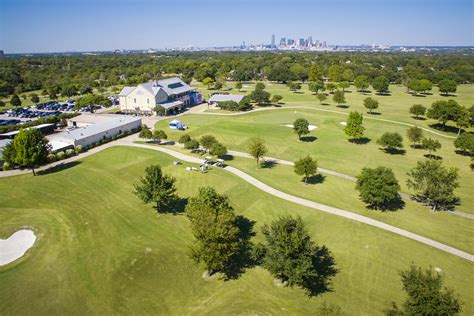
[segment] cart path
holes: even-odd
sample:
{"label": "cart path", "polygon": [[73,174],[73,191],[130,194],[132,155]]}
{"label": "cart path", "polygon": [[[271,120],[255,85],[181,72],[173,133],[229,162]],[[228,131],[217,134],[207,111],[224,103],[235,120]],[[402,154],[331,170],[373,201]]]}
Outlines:
{"label": "cart path", "polygon": [[[349,113],[341,111],[327,109],[323,109],[314,107],[300,106],[284,106],[282,107],[277,107],[259,108],[244,112],[232,113],[203,112],[185,113],[183,114],[200,115],[205,115],[228,116],[236,116],[243,115],[256,112],[273,110],[292,109],[303,109],[334,113],[339,114],[345,115],[349,115]],[[379,121],[396,124],[412,127],[416,126],[425,131],[433,134],[439,136],[452,139],[456,139],[458,137],[454,136],[446,135],[428,128],[423,127],[408,123],[369,116],[364,115],[363,118],[366,119]]]}
{"label": "cart path", "polygon": [[[464,259],[474,262],[474,255],[430,239],[379,221],[354,213],[291,195],[275,189],[240,170],[230,166],[226,166],[225,170],[239,177],[250,184],[267,193],[282,199],[307,207],[356,221],[382,229],[425,244]],[[53,167],[70,163],[99,152],[105,149],[116,146],[134,147],[148,149],[162,152],[183,161],[199,164],[203,163],[203,159],[187,155],[169,148],[153,145],[134,143],[137,138],[136,134],[96,147],[86,152],[76,156],[40,167],[36,171],[43,171]],[[31,173],[30,170],[17,170],[13,170],[0,172],[0,177],[5,177]]]}
{"label": "cart path", "polygon": [[[239,177],[250,184],[267,193],[282,199],[304,206],[332,214],[373,226],[417,241],[441,250],[465,259],[474,262],[474,255],[468,253],[425,237],[412,233],[408,231],[355,213],[308,200],[291,195],[275,189],[240,170],[230,166],[227,166],[223,169]],[[203,159],[187,155],[177,151],[164,147],[135,143],[125,145],[136,147],[155,150],[168,154],[180,160],[192,163],[203,163]]]}

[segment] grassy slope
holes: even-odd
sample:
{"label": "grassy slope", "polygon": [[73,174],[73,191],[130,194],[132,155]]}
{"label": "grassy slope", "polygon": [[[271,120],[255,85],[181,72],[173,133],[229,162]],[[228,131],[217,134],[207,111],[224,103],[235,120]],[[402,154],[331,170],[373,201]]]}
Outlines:
{"label": "grassy slope", "polygon": [[[401,301],[403,297],[397,272],[413,262],[422,266],[441,267],[446,278],[446,284],[455,288],[465,303],[464,307],[465,315],[474,313],[474,304],[468,299],[474,295],[472,287],[474,271],[472,263],[404,238],[361,224],[291,204],[272,197],[257,190],[222,170],[211,170],[208,174],[192,173],[171,165],[172,158],[151,150],[124,148],[110,149],[87,158],[78,165],[63,171],[36,177],[30,175],[0,179],[0,237],[5,238],[21,226],[33,226],[38,236],[38,241],[25,257],[10,266],[0,268],[0,314],[48,313],[63,314],[159,313],[164,314],[230,314],[234,313],[261,314],[311,314],[321,302],[337,303],[349,314],[379,314],[392,300]],[[162,215],[157,217],[150,206],[142,204],[131,192],[132,186],[148,164],[159,163],[178,180],[179,194],[183,197],[192,196],[200,185],[211,185],[221,192],[228,194],[237,212],[256,221],[256,232],[264,224],[283,214],[300,214],[308,224],[313,236],[319,243],[327,245],[333,252],[341,271],[334,280],[334,291],[313,299],[307,298],[299,289],[276,288],[267,272],[259,268],[248,270],[239,280],[206,282],[201,277],[202,269],[193,265],[187,256],[187,247],[191,238],[185,217],[181,215]]]}
{"label": "grassy slope", "polygon": [[[366,144],[353,144],[348,141],[339,122],[347,120],[345,115],[307,110],[280,109],[280,110],[258,112],[229,117],[221,116],[185,115],[179,119],[191,128],[187,131],[191,136],[198,137],[208,133],[214,135],[230,149],[246,151],[249,137],[260,135],[266,141],[269,156],[293,161],[307,154],[312,155],[317,158],[321,167],[356,176],[364,166],[374,167],[381,165],[392,168],[400,182],[403,191],[408,192],[405,183],[407,178],[406,173],[415,166],[417,161],[422,160],[427,152],[420,149],[412,149],[405,139],[405,144],[406,155],[390,155],[380,149],[375,141],[385,132],[399,132],[406,140],[406,131],[407,127],[396,124],[369,120],[365,120],[366,136],[372,140]],[[460,187],[457,191],[461,199],[460,209],[466,212],[473,212],[474,198],[472,194],[474,190],[474,183],[469,165],[470,158],[456,154],[452,140],[425,132],[426,136],[438,139],[443,147],[436,154],[442,157],[444,165],[458,167],[460,171]],[[319,127],[308,135],[317,138],[311,142],[298,141],[295,133],[284,124],[290,124],[298,117],[304,117],[312,124]],[[170,130],[167,126],[167,121],[158,122],[156,127],[165,129],[171,139],[177,140],[183,132]]]}

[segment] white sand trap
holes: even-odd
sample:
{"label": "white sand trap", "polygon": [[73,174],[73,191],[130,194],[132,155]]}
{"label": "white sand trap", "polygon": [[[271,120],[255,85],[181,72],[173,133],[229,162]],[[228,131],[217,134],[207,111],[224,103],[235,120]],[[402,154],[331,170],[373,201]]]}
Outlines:
{"label": "white sand trap", "polygon": [[340,125],[347,126],[347,122],[340,122]]}
{"label": "white sand trap", "polygon": [[18,259],[24,255],[28,249],[32,247],[36,239],[34,232],[30,230],[20,230],[12,234],[7,240],[0,239],[0,266],[5,265]]}
{"label": "white sand trap", "polygon": [[442,269],[438,267],[435,267],[434,270],[439,273],[440,272],[442,272]]}
{"label": "white sand trap", "polygon": [[[308,125],[309,132],[310,131],[311,131],[317,128],[317,126],[313,125]],[[287,124],[283,126],[285,126],[291,128],[293,128],[293,125],[291,124]]]}

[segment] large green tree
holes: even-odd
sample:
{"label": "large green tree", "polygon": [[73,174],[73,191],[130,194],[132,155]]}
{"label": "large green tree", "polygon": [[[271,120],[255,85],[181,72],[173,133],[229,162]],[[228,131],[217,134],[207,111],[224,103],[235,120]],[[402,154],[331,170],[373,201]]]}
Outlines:
{"label": "large green tree", "polygon": [[472,157],[474,154],[474,134],[468,133],[462,133],[454,142],[455,147],[470,154]]}
{"label": "large green tree", "polygon": [[400,203],[400,197],[398,192],[400,189],[398,182],[392,170],[385,167],[378,167],[373,169],[369,168],[363,168],[361,173],[357,177],[356,188],[359,192],[360,199],[372,208],[379,209],[389,209]]}
{"label": "large green tree", "polygon": [[75,102],[75,107],[78,109],[88,106],[91,106],[91,112],[93,112],[93,106],[98,105],[109,107],[113,104],[112,103],[107,97],[101,95],[93,94],[87,94],[87,95],[83,97]]}
{"label": "large green tree", "polygon": [[446,96],[447,96],[451,93],[452,93],[456,92],[457,88],[457,85],[455,81],[453,80],[447,79],[443,79],[445,80],[441,80],[438,84],[439,91]]}
{"label": "large green tree", "polygon": [[393,133],[389,132],[385,132],[377,141],[377,145],[378,144],[385,148],[385,151],[389,152],[393,152],[402,148],[403,148],[403,139],[401,135],[395,132]]}
{"label": "large green tree", "polygon": [[301,141],[301,136],[304,135],[309,134],[309,123],[306,119],[302,118],[299,118],[295,120],[293,124],[293,128],[295,132],[298,136]]}
{"label": "large green tree", "polygon": [[213,145],[214,144],[218,142],[216,138],[214,136],[210,135],[203,135],[200,140],[200,144],[207,150],[210,150]]}
{"label": "large green tree", "polygon": [[460,200],[454,195],[454,191],[459,185],[459,177],[457,168],[447,168],[442,165],[440,161],[428,159],[429,160],[419,161],[416,167],[411,170],[408,174],[407,186],[416,191],[416,196],[427,203],[432,206],[433,211],[440,207],[443,208],[451,208]]}
{"label": "large green tree", "polygon": [[367,76],[361,75],[355,78],[354,84],[357,89],[361,92],[366,91],[369,87],[369,80]]}
{"label": "large green tree", "polygon": [[431,106],[427,113],[428,118],[434,119],[439,121],[444,127],[448,121],[452,121],[456,122],[462,113],[463,108],[454,100],[440,100],[434,102]]}
{"label": "large green tree", "polygon": [[212,187],[200,187],[196,196],[190,198],[188,203],[185,209],[185,213],[191,224],[191,229],[195,239],[191,247],[191,257],[198,263],[203,264],[210,275],[216,272],[225,272],[239,252],[242,242],[240,231],[237,225],[236,216],[227,196],[218,194]]}
{"label": "large green tree", "polygon": [[248,149],[250,155],[254,158],[256,159],[257,167],[258,169],[260,159],[264,157],[264,156],[267,152],[267,149],[263,140],[259,137],[255,137],[249,140]]}
{"label": "large green tree", "polygon": [[301,218],[299,217],[281,217],[269,225],[265,225],[262,230],[263,234],[265,238],[267,251],[264,260],[264,267],[270,271],[275,277],[291,286],[299,286],[303,288],[311,295],[315,295],[328,290],[330,284],[330,280],[337,272],[335,265],[335,261],[326,247],[318,247],[312,240]]}
{"label": "large green tree", "polygon": [[415,118],[418,119],[420,118],[418,117],[425,115],[426,109],[426,107],[421,104],[415,104],[409,108],[409,113],[415,115]]}
{"label": "large green tree", "polygon": [[422,268],[411,265],[409,269],[400,273],[404,291],[407,293],[407,299],[400,308],[393,302],[391,308],[385,311],[387,316],[417,315],[436,316],[442,315],[447,316],[457,315],[461,313],[462,309],[461,303],[458,297],[453,290],[443,286],[444,279],[442,275],[431,268],[424,270]]}
{"label": "large green tree", "polygon": [[388,92],[389,84],[389,80],[384,76],[377,76],[372,82],[372,86],[376,92],[377,91],[380,95],[381,94]]}
{"label": "large green tree", "polygon": [[160,165],[152,165],[145,168],[145,176],[140,178],[140,183],[135,185],[135,193],[144,203],[155,203],[157,211],[161,211],[163,206],[167,206],[176,199],[176,190],[175,183],[176,181],[173,177],[163,174]]}
{"label": "large green tree", "polygon": [[416,148],[416,144],[421,142],[423,138],[423,130],[420,128],[416,126],[413,126],[407,129],[407,137],[413,144],[413,148]]}
{"label": "large green tree", "polygon": [[345,95],[345,93],[344,92],[340,90],[336,90],[334,93],[333,97],[333,101],[339,105],[340,105],[346,102]]}
{"label": "large green tree", "polygon": [[50,149],[50,146],[47,139],[43,135],[39,129],[21,129],[14,139],[8,146],[12,146],[7,151],[11,152],[4,157],[6,162],[11,166],[15,165],[26,168],[31,168],[34,176],[36,175],[34,167],[46,163],[48,154]]}
{"label": "large green tree", "polygon": [[432,153],[437,151],[437,150],[441,148],[441,144],[438,140],[430,138],[424,138],[422,141],[422,148],[426,150],[428,150],[430,159],[432,157]]}
{"label": "large green tree", "polygon": [[379,103],[376,99],[369,97],[367,98],[365,98],[363,102],[364,102],[364,107],[368,109],[371,115],[373,110],[378,108],[379,104]]}
{"label": "large green tree", "polygon": [[346,125],[344,129],[345,134],[351,138],[352,139],[359,139],[363,137],[365,129],[362,124],[363,122],[363,117],[361,113],[357,112],[350,112],[349,116],[347,120]]}
{"label": "large green tree", "polygon": [[317,174],[317,160],[312,158],[311,156],[307,155],[307,156],[300,159],[294,162],[294,170],[297,175],[303,176],[305,184],[307,184],[307,182],[308,178]]}
{"label": "large green tree", "polygon": [[18,107],[21,106],[22,102],[18,95],[14,94],[11,98],[10,101],[11,105],[16,106],[14,107]]}

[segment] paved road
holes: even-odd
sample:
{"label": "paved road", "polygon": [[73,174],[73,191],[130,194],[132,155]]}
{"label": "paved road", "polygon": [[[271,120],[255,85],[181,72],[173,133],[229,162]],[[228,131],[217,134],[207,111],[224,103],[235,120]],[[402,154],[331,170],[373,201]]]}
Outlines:
{"label": "paved road", "polygon": [[[250,113],[256,112],[273,110],[292,109],[306,109],[327,112],[345,115],[348,115],[349,113],[341,111],[311,107],[301,106],[285,106],[283,107],[277,107],[259,108],[244,112],[232,113],[225,113],[207,112],[189,113],[192,114],[206,115],[229,116],[233,116],[244,115]],[[398,121],[390,120],[369,116],[362,116],[366,119],[380,121],[385,122],[402,125],[410,127],[416,126],[416,125],[408,123]],[[453,139],[457,138],[454,136],[446,135],[428,128],[417,126],[427,132],[443,137]]]}

